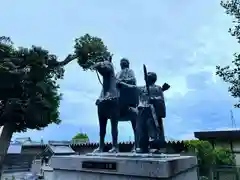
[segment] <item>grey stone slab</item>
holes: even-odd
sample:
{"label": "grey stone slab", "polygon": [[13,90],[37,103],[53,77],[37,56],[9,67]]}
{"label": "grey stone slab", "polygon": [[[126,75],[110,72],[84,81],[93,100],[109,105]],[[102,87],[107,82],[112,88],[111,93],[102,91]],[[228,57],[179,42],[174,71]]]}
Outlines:
{"label": "grey stone slab", "polygon": [[100,173],[98,174],[90,172],[86,172],[68,171],[57,170],[53,173],[55,174],[51,177],[54,179],[45,179],[48,180],[68,180],[66,179],[73,180],[198,180],[197,176],[197,172],[196,169],[192,169],[188,171],[188,172],[180,174],[174,177],[164,178],[158,177],[160,178],[142,177],[136,176],[120,175],[108,174]]}
{"label": "grey stone slab", "polygon": [[87,153],[86,156],[91,156],[108,157],[123,157],[140,158],[161,158],[176,157],[180,157],[180,154],[162,154],[164,153],[158,154],[146,153],[142,154],[136,153],[111,153],[106,152],[102,153]]}
{"label": "grey stone slab", "polygon": [[[106,153],[102,153],[91,155],[90,154],[84,155],[60,156],[53,156],[51,160],[51,166],[54,170],[54,173],[58,172],[58,180],[59,178],[59,174],[65,172],[65,177],[67,173],[71,178],[73,174],[69,172],[77,172],[83,175],[84,174],[86,175],[90,173],[93,178],[94,174],[96,178],[103,174],[106,176],[117,177],[123,177],[121,176],[130,177],[135,177],[139,179],[145,178],[150,179],[154,178],[161,179],[166,179],[173,178],[193,169],[195,169],[194,172],[196,172],[197,161],[196,157],[190,156],[169,155],[163,154],[143,154],[121,153],[112,154]],[[82,165],[85,162],[96,163],[116,163],[116,169],[103,169],[83,168]],[[191,180],[197,180],[197,175],[195,179],[193,176]],[[95,179],[91,178],[89,179]]]}

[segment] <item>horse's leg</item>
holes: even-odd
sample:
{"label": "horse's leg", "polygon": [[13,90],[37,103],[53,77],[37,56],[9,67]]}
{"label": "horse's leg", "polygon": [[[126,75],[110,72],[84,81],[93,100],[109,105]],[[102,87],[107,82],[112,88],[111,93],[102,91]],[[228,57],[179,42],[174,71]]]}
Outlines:
{"label": "horse's leg", "polygon": [[108,119],[101,110],[99,106],[98,109],[98,116],[99,122],[100,134],[99,147],[92,152],[95,153],[103,152],[105,145],[105,139],[106,131],[107,121]]}
{"label": "horse's leg", "polygon": [[118,151],[118,120],[117,116],[115,116],[111,118],[111,126],[112,142],[112,149],[108,151],[111,153],[117,153]]}
{"label": "horse's leg", "polygon": [[130,107],[129,110],[129,116],[131,123],[134,135],[134,145],[132,151],[133,152],[137,151],[136,150],[137,147],[138,149],[138,143],[136,131],[136,126],[137,116],[137,112],[136,108],[134,108]]}
{"label": "horse's leg", "polygon": [[138,142],[136,132],[136,119],[132,119],[131,122],[134,135],[134,145],[132,149],[132,152],[135,152],[137,147],[138,147]]}

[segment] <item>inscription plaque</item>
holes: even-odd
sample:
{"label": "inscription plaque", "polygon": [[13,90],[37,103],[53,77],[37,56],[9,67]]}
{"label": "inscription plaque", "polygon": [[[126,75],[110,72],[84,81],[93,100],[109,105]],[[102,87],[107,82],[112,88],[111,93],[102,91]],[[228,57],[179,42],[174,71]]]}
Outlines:
{"label": "inscription plaque", "polygon": [[117,170],[117,166],[116,162],[99,162],[89,161],[85,161],[83,162],[82,163],[82,168],[87,169],[91,169],[106,170]]}

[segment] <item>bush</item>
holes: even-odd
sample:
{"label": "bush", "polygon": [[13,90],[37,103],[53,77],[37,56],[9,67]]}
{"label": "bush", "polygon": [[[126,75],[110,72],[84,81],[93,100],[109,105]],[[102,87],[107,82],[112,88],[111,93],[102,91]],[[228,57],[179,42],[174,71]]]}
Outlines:
{"label": "bush", "polygon": [[87,134],[83,133],[78,133],[71,139],[76,140],[88,140],[89,139]]}
{"label": "bush", "polygon": [[226,165],[235,165],[235,158],[234,154],[231,153],[230,149],[224,148],[213,148],[213,146],[207,141],[193,140],[189,140],[191,141],[185,141],[184,143],[186,147],[188,152],[192,152],[196,153],[198,160],[199,169],[200,175],[204,175],[208,176],[210,169],[217,166]]}

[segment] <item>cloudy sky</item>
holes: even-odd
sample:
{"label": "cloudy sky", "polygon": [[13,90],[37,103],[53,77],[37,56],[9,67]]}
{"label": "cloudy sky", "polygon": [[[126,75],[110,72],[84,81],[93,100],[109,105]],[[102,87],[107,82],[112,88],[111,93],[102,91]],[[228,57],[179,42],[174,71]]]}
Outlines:
{"label": "cloudy sky", "polygon": [[[233,58],[232,54],[237,51],[238,45],[235,39],[228,34],[228,28],[232,26],[231,18],[225,14],[219,0],[204,0],[198,1],[182,0],[180,4],[179,0],[153,0],[149,1],[143,0],[123,0],[119,1],[105,0],[74,0],[68,1],[64,0],[18,1],[9,0],[1,3],[5,7],[1,9],[1,22],[0,35],[10,36],[17,46],[24,46],[39,45],[58,55],[60,60],[73,51],[74,39],[87,33],[102,38],[109,49],[114,55],[114,64],[117,71],[119,70],[119,59],[126,56],[131,62],[131,66],[137,76],[138,84],[143,84],[142,64],[146,63],[149,70],[157,72],[159,85],[168,82],[173,87],[165,93],[167,106],[167,117],[164,121],[166,136],[175,139],[184,139],[193,138],[193,131],[228,129],[233,127],[230,118],[230,111],[234,102],[227,92],[227,85],[215,76],[215,66],[229,64]],[[60,82],[61,86],[60,91],[64,94],[60,109],[62,122],[59,126],[51,125],[42,131],[30,131],[14,136],[29,136],[36,140],[44,139],[67,140],[78,132],[84,132],[88,133],[91,141],[98,141],[98,123],[95,104],[94,103],[100,92],[101,87],[95,74],[91,72],[84,72],[75,61],[66,66],[65,78]],[[133,139],[131,125],[127,122],[119,124],[119,137],[121,141]],[[239,110],[233,110],[237,126],[240,126],[239,119],[240,115]],[[110,140],[110,129],[108,125],[108,140]]]}

